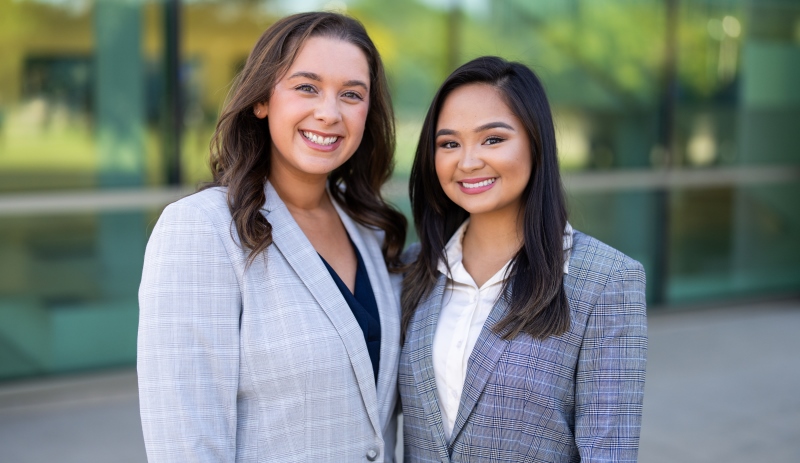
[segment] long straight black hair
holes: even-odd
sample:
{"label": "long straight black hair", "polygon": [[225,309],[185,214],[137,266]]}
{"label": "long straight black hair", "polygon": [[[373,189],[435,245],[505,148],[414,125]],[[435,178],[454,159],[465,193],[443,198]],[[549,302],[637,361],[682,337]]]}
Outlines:
{"label": "long straight black hair", "polygon": [[511,339],[523,332],[538,338],[561,334],[570,328],[570,314],[568,302],[563,286],[564,242],[567,213],[558,164],[554,126],[550,107],[543,86],[532,70],[521,64],[490,55],[472,60],[455,70],[444,82],[436,94],[424,121],[412,168],[409,189],[415,226],[421,244],[417,260],[411,263],[403,281],[402,304],[402,332],[404,337],[416,309],[422,299],[431,292],[437,280],[437,262],[445,259],[445,245],[457,229],[470,215],[448,198],[440,185],[435,168],[435,137],[439,114],[447,98],[456,89],[467,84],[484,84],[497,88],[510,109],[524,126],[531,150],[532,172],[524,192],[520,217],[523,222],[523,245],[513,258],[501,295],[507,298],[509,305],[508,313],[492,329],[506,339]]}

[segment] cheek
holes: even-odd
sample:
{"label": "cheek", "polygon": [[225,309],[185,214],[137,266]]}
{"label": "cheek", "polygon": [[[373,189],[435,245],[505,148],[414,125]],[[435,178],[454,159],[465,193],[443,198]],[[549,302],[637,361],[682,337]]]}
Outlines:
{"label": "cheek", "polygon": [[364,132],[369,109],[368,105],[359,105],[351,109],[348,114],[349,115],[348,119],[350,120],[350,131],[356,133],[354,134],[363,135]]}
{"label": "cheek", "polygon": [[[296,116],[291,111],[287,112],[287,109],[291,109],[292,105],[287,105],[285,99],[282,94],[276,94],[270,99],[269,112],[267,115],[268,126],[271,138],[276,139],[282,136]],[[288,131],[293,132],[290,128]]]}
{"label": "cheek", "polygon": [[448,167],[446,161],[446,157],[438,154],[436,154],[434,158],[434,165],[436,174],[439,181],[442,187],[446,190],[447,184],[449,183],[448,180],[452,175],[452,171]]}
{"label": "cheek", "polygon": [[523,183],[527,184],[532,174],[532,161],[529,148],[526,144],[521,144],[519,148],[514,152],[518,154],[510,160],[508,168],[517,173],[520,179]]}
{"label": "cheek", "polygon": [[532,171],[531,167],[531,163],[528,159],[524,158],[519,158],[508,165],[506,168],[515,173],[519,181],[523,183],[527,183],[531,175]]}

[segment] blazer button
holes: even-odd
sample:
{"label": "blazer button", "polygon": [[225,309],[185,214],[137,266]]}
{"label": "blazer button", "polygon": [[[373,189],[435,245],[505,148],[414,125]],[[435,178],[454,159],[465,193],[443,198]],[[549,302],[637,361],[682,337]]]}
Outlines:
{"label": "blazer button", "polygon": [[378,456],[378,452],[376,450],[372,449],[371,449],[367,452],[366,456],[369,461],[374,461],[376,460]]}

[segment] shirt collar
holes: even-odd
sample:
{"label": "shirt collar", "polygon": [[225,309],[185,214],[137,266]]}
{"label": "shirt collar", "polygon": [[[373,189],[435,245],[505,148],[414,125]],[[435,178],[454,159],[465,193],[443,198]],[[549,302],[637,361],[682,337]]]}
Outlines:
{"label": "shirt collar", "polygon": [[[445,253],[447,261],[451,267],[462,260],[463,256],[463,238],[469,222],[468,218],[456,231],[445,246]],[[564,232],[563,244],[564,258],[564,264],[563,268],[564,274],[569,274],[569,261],[571,254],[573,239],[573,229],[567,221]],[[447,265],[444,261],[440,259],[437,268],[441,273],[447,275],[449,270]]]}
{"label": "shirt collar", "polygon": [[466,219],[456,231],[445,246],[445,254],[447,261],[439,260],[437,269],[446,276],[449,272],[448,263],[451,267],[461,261],[463,256],[463,249],[462,244],[464,235],[470,219]]}

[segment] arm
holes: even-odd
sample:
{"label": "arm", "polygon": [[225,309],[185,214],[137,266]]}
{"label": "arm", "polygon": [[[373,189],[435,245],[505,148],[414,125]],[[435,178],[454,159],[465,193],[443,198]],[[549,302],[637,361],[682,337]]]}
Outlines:
{"label": "arm", "polygon": [[621,269],[611,276],[588,319],[578,363],[576,378],[575,436],[582,462],[635,462],[637,458],[644,388],[647,341],[646,324],[645,277],[643,268],[638,262],[627,260]]}
{"label": "arm", "polygon": [[241,308],[241,298],[237,279],[223,244],[204,213],[189,205],[174,204],[166,208],[155,228],[147,246],[139,295],[140,313],[137,358],[141,416],[144,438],[149,462],[234,462],[236,442],[237,396],[239,372],[239,315]]}

